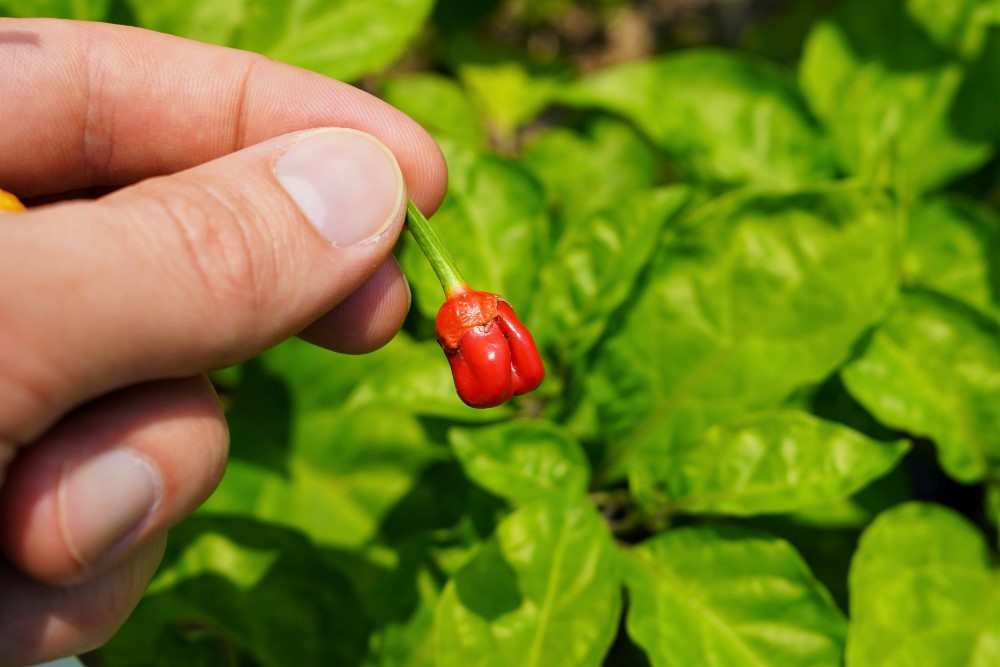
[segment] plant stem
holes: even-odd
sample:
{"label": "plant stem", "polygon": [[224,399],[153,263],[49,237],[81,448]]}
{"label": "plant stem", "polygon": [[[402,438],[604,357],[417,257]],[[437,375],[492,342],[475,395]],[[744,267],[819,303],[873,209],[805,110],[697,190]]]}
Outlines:
{"label": "plant stem", "polygon": [[440,237],[427,220],[411,200],[407,200],[407,225],[419,247],[427,259],[438,278],[447,297],[460,293],[469,289],[465,281],[458,270],[453,259]]}

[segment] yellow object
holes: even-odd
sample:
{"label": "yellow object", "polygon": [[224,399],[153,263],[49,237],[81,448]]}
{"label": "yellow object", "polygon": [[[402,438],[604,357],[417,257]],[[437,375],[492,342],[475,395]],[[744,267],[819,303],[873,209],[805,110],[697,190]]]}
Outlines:
{"label": "yellow object", "polygon": [[26,209],[21,202],[12,194],[0,189],[0,213],[9,212],[23,211]]}

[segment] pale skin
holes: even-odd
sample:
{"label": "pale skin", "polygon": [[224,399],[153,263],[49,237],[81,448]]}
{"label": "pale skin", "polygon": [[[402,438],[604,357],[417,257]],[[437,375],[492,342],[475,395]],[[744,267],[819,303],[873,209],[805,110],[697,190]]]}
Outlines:
{"label": "pale skin", "polygon": [[[0,218],[0,666],[29,664],[97,647],[116,631],[136,604],[160,561],[167,531],[204,501],[221,478],[228,450],[228,427],[204,372],[248,358],[297,333],[321,347],[359,354],[382,346],[399,330],[409,305],[409,287],[390,252],[402,228],[407,195],[428,215],[443,198],[447,174],[438,147],[419,126],[400,112],[351,86],[254,55],[125,27],[48,20],[0,19],[0,186],[32,202],[57,202]],[[327,132],[331,152],[344,145],[344,157],[329,172],[372,176],[321,209],[335,231],[327,239],[280,175],[309,128],[351,128],[366,133]],[[108,515],[84,509],[99,505],[103,465],[136,459],[157,483],[126,488]],[[104,185],[117,190],[96,200],[79,200],[79,193]],[[369,231],[348,229],[354,219],[380,222]],[[151,502],[132,512],[126,501],[133,496]]]}

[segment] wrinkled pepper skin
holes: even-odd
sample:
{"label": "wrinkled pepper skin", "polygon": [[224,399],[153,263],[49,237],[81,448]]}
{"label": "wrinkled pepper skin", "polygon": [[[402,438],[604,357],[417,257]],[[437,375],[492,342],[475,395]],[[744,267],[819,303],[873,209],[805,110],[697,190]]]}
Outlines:
{"label": "wrinkled pepper skin", "polygon": [[531,334],[516,316],[509,303],[494,294],[466,289],[451,294],[439,311],[436,320],[437,339],[448,359],[459,396],[468,405],[475,408],[497,407],[514,396],[530,392],[538,386],[544,377],[544,366]]}

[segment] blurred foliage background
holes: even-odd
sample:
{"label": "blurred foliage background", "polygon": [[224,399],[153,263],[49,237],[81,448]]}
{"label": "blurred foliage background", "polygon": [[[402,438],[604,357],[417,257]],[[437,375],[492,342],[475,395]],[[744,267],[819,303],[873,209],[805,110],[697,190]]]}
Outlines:
{"label": "blurred foliage background", "polygon": [[354,83],[406,111],[438,138],[450,166],[449,195],[434,219],[473,286],[502,293],[533,328],[550,372],[540,391],[496,410],[474,411],[459,403],[432,330],[441,288],[405,235],[397,251],[414,291],[414,305],[401,335],[372,356],[344,358],[293,340],[239,366],[214,373],[232,426],[232,460],[220,489],[196,515],[173,531],[164,566],[130,622],[104,649],[86,658],[94,665],[633,666],[1000,665],[1000,608],[995,567],[1000,466],[1000,3],[994,0],[212,0],[0,0],[8,15],[70,17],[130,24],[254,51]]}

